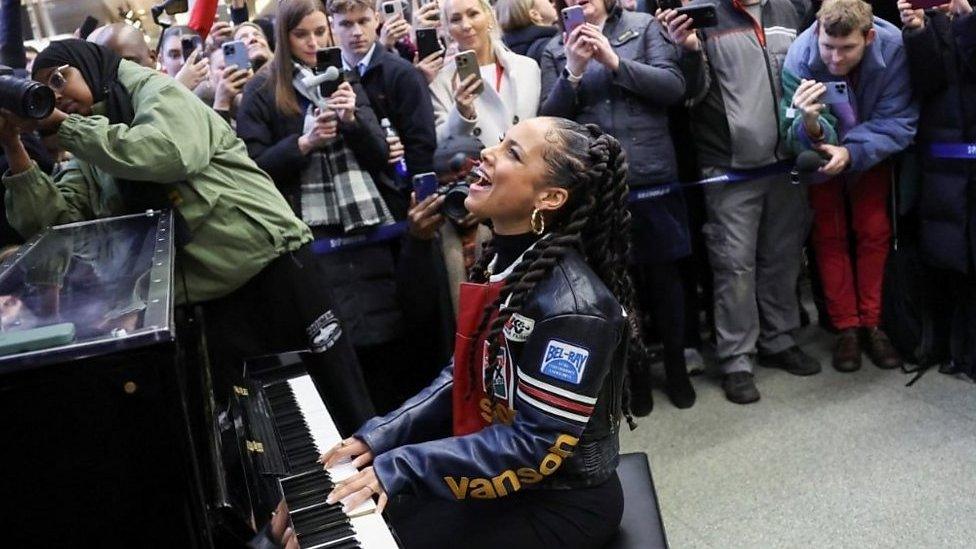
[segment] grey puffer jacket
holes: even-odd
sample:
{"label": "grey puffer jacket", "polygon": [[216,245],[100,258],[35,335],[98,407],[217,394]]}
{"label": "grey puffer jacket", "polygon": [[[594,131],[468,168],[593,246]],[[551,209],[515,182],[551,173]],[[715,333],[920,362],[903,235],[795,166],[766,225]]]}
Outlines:
{"label": "grey puffer jacket", "polygon": [[[660,24],[648,14],[624,11],[618,7],[611,12],[602,31],[621,60],[618,69],[613,71],[594,60],[589,61],[578,87],[574,88],[565,75],[566,56],[562,36],[553,37],[542,57],[542,98],[540,114],[565,117],[581,123],[594,123],[619,140],[626,154],[629,165],[627,183],[632,187],[651,186],[673,182],[677,179],[677,163],[668,123],[668,108],[681,100],[685,91],[685,82],[678,64],[679,52]],[[667,263],[687,255],[690,251],[686,204],[682,192],[671,193],[632,205],[634,249],[633,260],[639,263]]]}
{"label": "grey puffer jacket", "polygon": [[633,187],[673,181],[676,177],[676,165],[668,125],[667,108],[681,100],[685,91],[685,82],[678,64],[678,52],[661,25],[649,14],[624,11],[618,7],[611,12],[602,31],[621,60],[618,70],[613,71],[594,60],[588,64],[578,87],[574,89],[564,74],[566,55],[562,35],[556,35],[548,44],[542,58],[542,92],[540,115],[564,117],[582,123],[594,123],[618,139],[627,153],[629,165],[628,182]]}

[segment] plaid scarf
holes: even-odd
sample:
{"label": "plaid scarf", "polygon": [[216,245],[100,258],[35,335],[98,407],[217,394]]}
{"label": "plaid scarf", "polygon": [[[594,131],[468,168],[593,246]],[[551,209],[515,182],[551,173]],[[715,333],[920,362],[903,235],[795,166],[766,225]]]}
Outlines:
{"label": "plaid scarf", "polygon": [[[301,204],[302,219],[310,226],[341,226],[344,232],[354,232],[362,229],[394,222],[393,217],[381,196],[370,174],[361,168],[352,150],[347,145],[341,134],[309,155],[309,164],[300,174]],[[315,122],[314,107],[324,110],[327,104],[317,86],[313,89],[306,89],[301,83],[301,79],[312,74],[307,68],[296,64],[296,71],[293,81],[294,88],[312,102],[305,116],[303,132],[307,133]]]}

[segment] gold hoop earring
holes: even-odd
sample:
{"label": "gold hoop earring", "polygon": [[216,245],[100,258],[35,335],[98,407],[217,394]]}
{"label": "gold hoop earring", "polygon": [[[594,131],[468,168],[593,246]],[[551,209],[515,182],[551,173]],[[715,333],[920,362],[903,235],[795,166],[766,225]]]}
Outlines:
{"label": "gold hoop earring", "polygon": [[530,223],[533,233],[540,235],[544,233],[545,229],[545,222],[544,217],[541,210],[537,208],[533,210],[530,219]]}

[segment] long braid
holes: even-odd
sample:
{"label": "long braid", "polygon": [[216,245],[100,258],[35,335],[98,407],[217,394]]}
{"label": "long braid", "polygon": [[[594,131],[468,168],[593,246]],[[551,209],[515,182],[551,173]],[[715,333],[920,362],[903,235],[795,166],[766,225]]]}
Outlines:
{"label": "long braid", "polygon": [[[491,359],[487,380],[493,382],[501,367],[498,359],[502,333],[511,316],[519,311],[538,283],[547,278],[557,263],[571,250],[578,250],[621,304],[628,316],[627,332],[630,348],[624,382],[623,409],[632,428],[633,424],[629,412],[629,383],[627,371],[637,367],[645,367],[648,354],[641,337],[633,284],[625,266],[630,253],[630,214],[627,205],[626,160],[618,142],[594,125],[585,126],[563,119],[551,118],[551,128],[546,137],[552,145],[544,156],[550,171],[552,185],[562,187],[569,191],[569,199],[550,223],[552,230],[530,250],[526,252],[507,277],[498,297],[484,308],[478,329],[473,336],[475,340],[487,331],[488,355]],[[472,280],[487,281],[487,266],[492,257],[490,244],[486,244],[485,253],[472,271]],[[480,368],[480,361],[476,361],[477,350],[472,344],[468,361],[471,386],[475,384]],[[488,390],[489,395],[494,405],[494,391]],[[496,310],[499,315],[490,320]]]}

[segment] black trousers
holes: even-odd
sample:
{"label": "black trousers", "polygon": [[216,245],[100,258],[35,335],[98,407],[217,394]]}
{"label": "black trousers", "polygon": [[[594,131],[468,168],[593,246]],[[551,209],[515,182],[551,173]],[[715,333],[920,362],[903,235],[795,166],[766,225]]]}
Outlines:
{"label": "black trousers", "polygon": [[618,477],[615,472],[608,481],[596,487],[568,490],[523,490],[499,499],[457,501],[428,497],[399,497],[390,502],[386,515],[405,549],[432,549],[461,547],[465,549],[535,549],[549,547],[564,549],[594,549],[604,547],[617,532],[623,512],[623,495]]}
{"label": "black trousers", "polygon": [[[309,326],[332,313],[334,300],[330,291],[321,281],[325,279],[321,274],[309,244],[299,249],[276,258],[243,286],[225,297],[203,303],[204,327],[210,359],[214,366],[215,390],[219,397],[226,394],[231,384],[240,378],[245,358],[268,354],[310,349]],[[343,435],[356,429],[375,414],[349,334],[340,332],[338,338],[322,351],[309,354],[306,366]]]}
{"label": "black trousers", "polygon": [[663,347],[663,358],[668,375],[685,373],[684,347],[685,343],[685,314],[684,289],[677,262],[657,264],[639,264],[634,267],[637,295],[641,309],[649,313],[654,333],[659,337]]}

